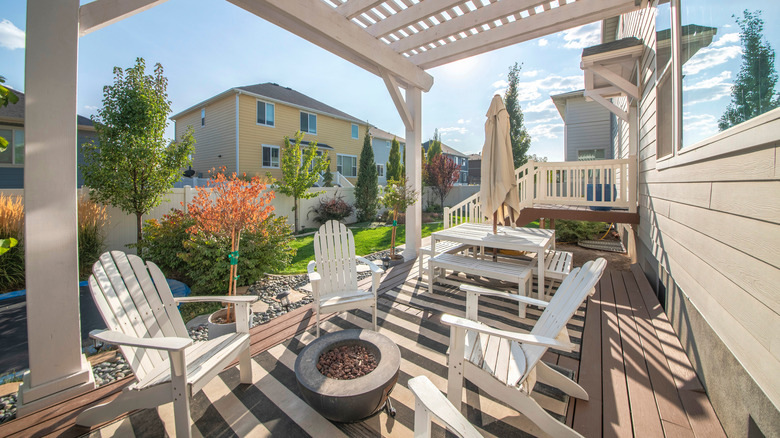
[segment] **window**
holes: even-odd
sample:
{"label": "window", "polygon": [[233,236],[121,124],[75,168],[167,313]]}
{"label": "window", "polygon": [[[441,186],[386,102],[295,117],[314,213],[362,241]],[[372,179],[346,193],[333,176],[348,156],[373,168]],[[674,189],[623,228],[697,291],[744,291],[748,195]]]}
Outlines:
{"label": "window", "polygon": [[0,137],[3,137],[8,142],[8,146],[4,152],[0,153],[0,164],[24,164],[24,140],[25,138],[23,130],[7,128],[0,128]]}
{"label": "window", "polygon": [[275,126],[275,108],[274,104],[261,101],[257,100],[257,116],[256,123],[259,125],[271,126],[271,127]]}
{"label": "window", "polygon": [[342,155],[338,154],[337,157],[337,171],[346,177],[357,177],[357,156]]}
{"label": "window", "polygon": [[577,151],[578,157],[578,161],[586,161],[601,160],[605,158],[605,149],[582,149]]}
{"label": "window", "polygon": [[376,165],[377,171],[377,176],[380,177],[384,177],[384,165],[380,164],[378,164]]}
{"label": "window", "polygon": [[359,128],[357,124],[352,124],[351,127],[351,133],[352,139],[358,139],[359,137]]}
{"label": "window", "polygon": [[205,109],[204,107],[201,111],[201,126],[205,126]]}
{"label": "window", "polygon": [[301,111],[300,116],[300,128],[301,132],[313,134],[317,134],[317,118],[315,114],[306,113]]}
{"label": "window", "polygon": [[280,150],[278,146],[262,145],[262,166],[270,168],[280,168],[279,158]]}

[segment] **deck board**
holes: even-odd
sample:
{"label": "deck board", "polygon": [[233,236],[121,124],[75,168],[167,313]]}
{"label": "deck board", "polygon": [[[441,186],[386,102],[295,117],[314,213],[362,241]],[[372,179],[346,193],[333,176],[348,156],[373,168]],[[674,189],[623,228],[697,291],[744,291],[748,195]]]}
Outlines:
{"label": "deck board", "polygon": [[601,287],[599,283],[593,296],[588,300],[583,337],[583,346],[579,366],[578,382],[585,389],[589,396],[589,401],[572,399],[574,407],[572,414],[574,418],[573,427],[586,437],[598,437],[602,435],[602,406],[601,365],[602,361],[601,344],[588,341],[601,338]]}

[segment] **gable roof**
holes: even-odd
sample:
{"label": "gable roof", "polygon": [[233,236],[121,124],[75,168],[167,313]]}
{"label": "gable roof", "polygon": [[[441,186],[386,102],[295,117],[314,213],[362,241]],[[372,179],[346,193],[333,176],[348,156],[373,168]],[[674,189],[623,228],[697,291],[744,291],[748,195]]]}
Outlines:
{"label": "gable roof", "polygon": [[393,137],[397,139],[399,143],[406,143],[404,138],[372,126],[369,130],[370,135],[377,138],[392,141]]}
{"label": "gable roof", "polygon": [[[25,93],[15,90],[9,88],[9,90],[16,94],[20,100],[15,104],[10,104],[4,107],[0,105],[0,119],[14,119],[24,123],[25,113]],[[77,120],[78,126],[93,128],[93,122],[88,118],[83,116],[77,115]]]}
{"label": "gable roof", "polygon": [[[441,145],[443,154],[446,154],[461,157],[467,157],[467,155],[462,153],[447,145],[442,142]],[[422,146],[427,153],[428,148],[432,139],[422,143]]]}

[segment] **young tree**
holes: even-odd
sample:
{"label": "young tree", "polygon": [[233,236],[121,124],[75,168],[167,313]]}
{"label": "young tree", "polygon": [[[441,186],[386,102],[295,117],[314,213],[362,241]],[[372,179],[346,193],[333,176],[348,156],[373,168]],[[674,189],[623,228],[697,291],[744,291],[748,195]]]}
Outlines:
{"label": "young tree", "polygon": [[367,127],[364,139],[364,143],[359,160],[358,177],[355,189],[355,207],[357,211],[357,218],[358,222],[366,222],[373,221],[376,216],[378,204],[378,179],[374,156],[371,144],[371,138]]}
{"label": "young tree", "polygon": [[307,191],[318,181],[320,173],[325,171],[329,161],[327,154],[317,156],[316,142],[312,142],[302,151],[301,144],[304,135],[300,132],[296,132],[294,144],[285,135],[281,153],[281,166],[283,181],[277,183],[279,192],[294,199],[294,219],[295,233],[300,232],[299,213],[299,199],[309,199],[317,196],[320,192],[311,192]]}
{"label": "young tree", "polygon": [[387,208],[393,210],[393,226],[391,240],[391,257],[395,256],[396,236],[397,220],[399,211],[406,211],[408,207],[414,204],[417,200],[419,196],[419,192],[415,191],[412,187],[408,185],[405,177],[398,180],[393,179],[389,180],[382,198],[381,203]]}
{"label": "young tree", "polygon": [[427,159],[427,163],[431,163],[435,157],[441,154],[442,150],[440,136],[436,128],[434,135],[434,137],[430,140],[428,149],[426,155]]}
{"label": "young tree", "polygon": [[325,171],[322,175],[323,181],[323,185],[326,187],[332,187],[333,185],[333,175],[330,169],[330,158],[328,157],[326,161],[326,167]]}
{"label": "young tree", "polygon": [[432,159],[426,166],[425,174],[427,179],[426,183],[440,199],[440,206],[444,208],[444,200],[452,188],[454,183],[458,181],[460,172],[459,167],[453,160],[440,153]]}
{"label": "young tree", "polygon": [[[234,172],[230,177],[226,177],[223,170],[209,179],[207,187],[196,187],[197,193],[188,207],[189,214],[195,221],[196,225],[189,231],[194,234],[200,231],[216,237],[230,238],[231,244],[231,251],[228,255],[230,267],[228,295],[235,295],[238,277],[237,270],[239,255],[239,246],[242,230],[253,231],[273,212],[274,207],[269,203],[275,196],[273,191],[265,191],[266,185],[256,176],[247,181],[246,177],[240,177]],[[230,306],[228,306],[227,324],[233,322],[234,318]],[[211,195],[216,193],[216,199]]]}
{"label": "young tree", "polygon": [[509,69],[508,80],[509,84],[504,97],[504,103],[510,118],[510,137],[515,168],[519,168],[526,163],[528,159],[526,155],[530,147],[531,138],[523,124],[523,114],[518,99],[518,90],[519,74],[521,67],[516,63]]}
{"label": "young tree", "polygon": [[403,168],[401,160],[400,144],[395,136],[391,144],[391,149],[389,155],[389,160],[386,166],[386,178],[388,182],[392,180],[398,181],[402,178]]}
{"label": "young tree", "polygon": [[137,57],[135,66],[124,70],[119,67],[114,68],[114,84],[104,87],[103,106],[93,120],[100,144],[91,143],[83,145],[84,161],[82,168],[85,184],[90,187],[90,197],[97,202],[113,205],[128,213],[136,215],[137,241],[141,241],[142,225],[142,216],[163,201],[165,194],[181,176],[181,169],[192,163],[190,158],[195,141],[189,128],[178,142],[169,142],[164,136],[171,104],[167,97],[167,80],[163,75],[163,68],[158,62],[155,66],[153,75],[145,75],[145,60]]}
{"label": "young tree", "polygon": [[775,54],[769,43],[763,39],[763,21],[760,17],[761,11],[752,12],[745,10],[743,19],[734,17],[740,28],[740,38],[743,51],[742,58],[743,62],[739,73],[732,87],[732,99],[718,123],[719,129],[724,130],[780,106],[780,97],[775,96],[775,87],[778,77],[774,66]]}
{"label": "young tree", "polygon": [[[9,103],[14,104],[18,103],[18,97],[15,93],[4,86],[0,85],[0,106],[6,107]],[[0,136],[0,152],[4,152],[8,145],[8,141],[4,137]],[[2,76],[0,76],[0,84],[5,83],[5,78]],[[4,252],[2,246],[0,246],[0,251]]]}

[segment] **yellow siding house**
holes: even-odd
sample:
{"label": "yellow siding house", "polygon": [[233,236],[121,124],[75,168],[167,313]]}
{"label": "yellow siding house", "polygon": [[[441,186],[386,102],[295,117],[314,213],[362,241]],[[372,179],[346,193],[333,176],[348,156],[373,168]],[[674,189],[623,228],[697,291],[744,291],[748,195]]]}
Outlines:
{"label": "yellow siding house", "polygon": [[298,130],[304,133],[303,143],[317,142],[318,152],[329,154],[332,172],[339,172],[354,184],[356,180],[359,155],[361,150],[367,124],[352,116],[289,88],[273,83],[259,84],[232,88],[195,105],[173,116],[177,139],[191,126],[196,140],[193,168],[198,176],[207,177],[209,169],[223,167],[229,172],[245,173],[250,176],[271,174],[275,179],[281,179],[280,159],[281,149],[285,135],[292,139]]}

